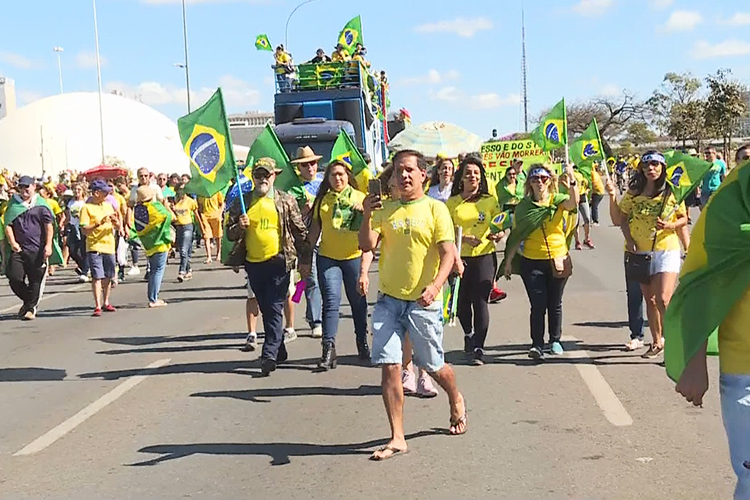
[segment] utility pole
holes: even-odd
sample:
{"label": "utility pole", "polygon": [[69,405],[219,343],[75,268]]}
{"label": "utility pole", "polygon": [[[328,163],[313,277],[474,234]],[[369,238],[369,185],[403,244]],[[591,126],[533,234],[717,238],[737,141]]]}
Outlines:
{"label": "utility pole", "polygon": [[528,133],[528,105],[527,82],[527,64],[526,53],[525,30],[525,22],[524,9],[522,5],[522,67],[523,89],[524,126],[524,131]]}

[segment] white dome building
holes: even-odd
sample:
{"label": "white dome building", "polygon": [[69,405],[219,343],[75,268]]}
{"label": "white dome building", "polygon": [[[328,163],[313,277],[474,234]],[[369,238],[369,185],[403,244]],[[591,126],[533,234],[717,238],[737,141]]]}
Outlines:
{"label": "white dome building", "polygon": [[[50,175],[54,176],[64,170],[84,171],[101,164],[101,138],[98,93],[69,93],[41,99],[19,109],[0,121],[0,168],[35,176]],[[189,160],[183,150],[176,123],[151,107],[136,101],[112,94],[103,94],[102,99],[105,156],[119,158],[133,171],[143,166],[155,172],[189,173]]]}

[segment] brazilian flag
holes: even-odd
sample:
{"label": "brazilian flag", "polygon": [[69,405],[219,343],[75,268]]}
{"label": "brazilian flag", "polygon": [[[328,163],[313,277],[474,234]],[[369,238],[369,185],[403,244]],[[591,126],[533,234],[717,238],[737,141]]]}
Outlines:
{"label": "brazilian flag", "polygon": [[302,184],[294,168],[290,163],[289,158],[273,128],[268,123],[265,128],[252,144],[245,164],[249,167],[245,171],[246,175],[251,173],[253,162],[258,159],[265,157],[272,158],[276,163],[277,168],[283,171],[278,174],[274,183],[274,188],[283,191],[288,191],[296,186],[301,186]]}
{"label": "brazilian flag", "polygon": [[346,64],[342,63],[322,63],[318,64],[305,64],[298,66],[299,78],[299,84],[301,89],[323,89],[336,87],[341,85],[346,69]]}
{"label": "brazilian flag", "polygon": [[361,16],[357,16],[348,22],[342,30],[339,35],[338,43],[343,45],[350,55],[353,55],[355,51],[357,43],[363,43]]}
{"label": "brazilian flag", "polygon": [[261,34],[256,37],[255,46],[257,50],[268,51],[274,51],[266,34]]}
{"label": "brazilian flag", "polygon": [[[23,203],[19,202],[14,195],[7,204],[4,212],[0,218],[0,245],[4,247],[3,252],[0,252],[0,275],[4,274],[5,266],[8,264],[1,259],[3,255],[10,256],[12,251],[5,235],[5,229],[7,225],[11,225],[17,217],[29,210]],[[48,262],[49,265],[58,265],[62,264],[62,251],[59,244],[59,229],[51,207],[41,195],[37,195],[33,197],[32,206],[45,206],[52,214],[54,236],[52,240],[53,246],[53,250]]]}
{"label": "brazilian flag", "polygon": [[706,161],[674,150],[663,153],[667,164],[667,180],[678,204],[685,200],[690,193],[695,190],[712,167],[712,163]]}
{"label": "brazilian flag", "polygon": [[489,225],[491,234],[496,234],[501,232],[512,227],[512,213],[509,211],[504,211],[497,215],[491,220]]}
{"label": "brazilian flag", "polygon": [[231,138],[221,88],[219,88],[205,104],[193,112],[178,119],[178,125],[180,136],[185,152],[190,159],[191,179],[185,187],[187,193],[205,197],[210,197],[226,188],[235,174],[235,162],[232,149]]}
{"label": "brazilian flag", "polygon": [[531,139],[546,152],[559,148],[567,144],[567,118],[564,98],[554,106],[547,115],[542,118],[538,126],[531,133]]}
{"label": "brazilian flag", "polygon": [[678,382],[687,364],[708,339],[708,354],[718,354],[717,332],[720,326],[732,309],[744,295],[750,285],[750,173],[750,161],[732,170],[704,208],[693,229],[690,247],[681,274],[678,286],[672,297],[664,318],[665,346],[665,364],[668,377]]}
{"label": "brazilian flag", "polygon": [[[333,147],[331,153],[331,160],[340,160],[346,162],[355,177],[360,174],[363,170],[368,168],[367,163],[347,132],[341,130]],[[360,185],[360,191],[364,191],[364,187]]]}
{"label": "brazilian flag", "polygon": [[[581,135],[570,145],[570,155],[572,162],[578,165],[583,165],[598,160],[605,160],[603,145],[596,120],[594,117],[591,123]],[[589,170],[589,181],[591,180]]]}
{"label": "brazilian flag", "polygon": [[135,206],[133,211],[134,215],[134,224],[137,235],[143,245],[147,255],[150,256],[156,253],[168,250],[173,241],[171,230],[172,214],[161,202],[155,200],[147,203],[141,203]]}

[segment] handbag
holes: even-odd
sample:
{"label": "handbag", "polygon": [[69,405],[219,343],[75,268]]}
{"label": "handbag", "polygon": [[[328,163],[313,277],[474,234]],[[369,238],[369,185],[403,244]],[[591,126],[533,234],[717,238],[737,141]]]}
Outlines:
{"label": "handbag", "polygon": [[[625,273],[627,281],[634,281],[643,284],[649,284],[651,276],[651,264],[659,232],[655,229],[652,245],[650,252],[646,254],[639,254],[627,251],[625,253]],[[664,199],[660,214],[664,211],[668,198],[668,193],[663,193]]]}
{"label": "handbag", "polygon": [[552,274],[553,278],[560,279],[568,278],[572,275],[573,269],[573,263],[569,253],[568,253],[563,257],[552,258],[551,251],[547,239],[546,233],[544,229],[544,223],[542,223],[541,227],[552,269]]}

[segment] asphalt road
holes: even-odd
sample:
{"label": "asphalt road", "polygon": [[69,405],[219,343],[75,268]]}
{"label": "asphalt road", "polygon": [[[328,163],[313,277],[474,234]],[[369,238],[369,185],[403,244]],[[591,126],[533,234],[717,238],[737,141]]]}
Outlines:
{"label": "asphalt road", "polygon": [[352,325],[345,306],[339,336],[339,368],[328,373],[314,373],[320,342],[310,338],[299,306],[296,317],[300,338],[289,346],[290,362],[268,378],[259,378],[258,354],[240,352],[245,333],[243,276],[217,266],[196,265],[195,278],[189,283],[175,284],[176,266],[170,264],[162,296],[171,304],[163,310],[146,310],[144,281],[123,282],[112,295],[119,312],[91,319],[92,300],[87,286],[75,283],[69,270],[52,277],[37,320],[25,324],[12,317],[18,306],[3,278],[0,289],[0,498],[678,498],[682,499],[731,498],[733,480],[717,397],[718,362],[711,360],[712,385],[703,409],[693,408],[678,397],[660,364],[621,350],[627,338],[621,237],[615,227],[594,228],[595,251],[574,252],[575,270],[565,294],[564,319],[565,356],[536,366],[528,360],[528,303],[519,278],[507,284],[508,299],[491,307],[492,320],[486,366],[474,368],[463,363],[461,330],[457,327],[446,330],[446,350],[470,409],[468,434],[457,437],[446,434],[449,416],[445,394],[433,400],[407,399],[406,424],[411,453],[379,464],[366,460],[371,451],[384,443],[389,432],[380,396],[380,372],[357,362]]}

